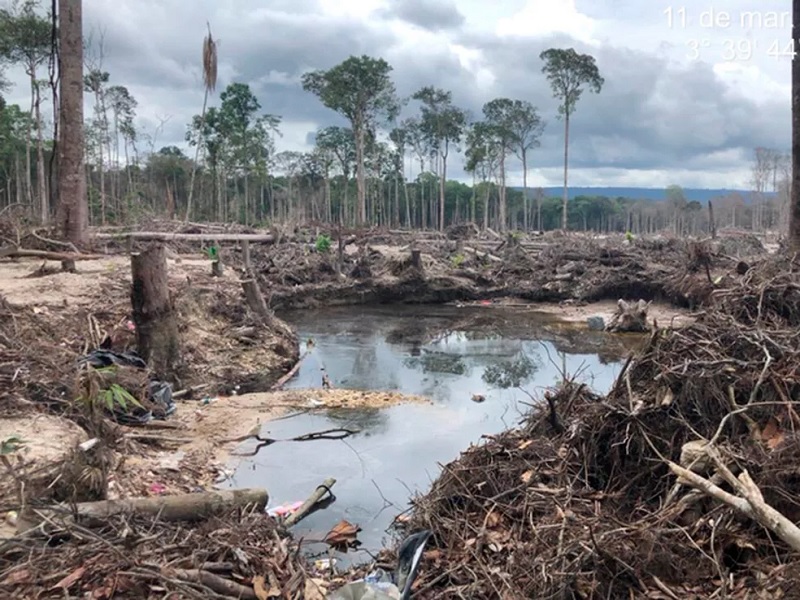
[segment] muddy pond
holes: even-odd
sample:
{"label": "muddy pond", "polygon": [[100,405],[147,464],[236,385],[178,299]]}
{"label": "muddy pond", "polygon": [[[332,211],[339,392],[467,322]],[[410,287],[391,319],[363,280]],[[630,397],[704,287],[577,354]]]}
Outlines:
{"label": "muddy pond", "polygon": [[[336,501],[321,511],[313,513],[292,529],[311,555],[335,555],[340,566],[369,559],[391,538],[390,526],[397,515],[408,509],[410,497],[427,489],[442,467],[486,434],[494,434],[517,424],[532,399],[516,383],[535,398],[546,388],[560,381],[564,372],[601,392],[609,390],[628,352],[643,341],[637,336],[618,336],[589,332],[585,326],[557,322],[552,316],[521,308],[436,306],[395,306],[387,307],[351,307],[280,315],[297,328],[302,348],[309,353],[288,388],[319,388],[324,373],[337,388],[385,390],[425,396],[431,401],[382,408],[297,411],[263,426],[263,437],[285,439],[333,428],[355,429],[359,432],[345,439],[274,443],[259,450],[253,457],[236,457],[234,474],[222,487],[266,486],[270,494],[270,507],[303,500],[326,478],[334,477]],[[362,546],[344,555],[330,551],[321,539],[342,518],[363,528],[358,537]],[[242,453],[255,450],[254,443],[241,446]]]}

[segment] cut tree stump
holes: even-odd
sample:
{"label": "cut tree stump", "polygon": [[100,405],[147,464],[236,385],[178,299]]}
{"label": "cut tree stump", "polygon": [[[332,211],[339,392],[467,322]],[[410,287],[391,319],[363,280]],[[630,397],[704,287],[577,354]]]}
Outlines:
{"label": "cut tree stump", "polygon": [[423,270],[423,266],[421,258],[421,251],[418,249],[411,249],[411,265],[415,268],[421,271]]}
{"label": "cut tree stump", "polygon": [[241,245],[243,260],[244,269],[246,274],[250,276],[252,272],[252,265],[251,258],[249,241],[248,240],[241,241]]}
{"label": "cut tree stump", "polygon": [[605,329],[608,332],[618,333],[629,332],[634,332],[638,333],[649,332],[652,330],[651,326],[648,322],[648,310],[651,303],[640,299],[637,303],[630,303],[620,299],[618,302],[617,310],[610,320]]}
{"label": "cut tree stump", "polygon": [[132,277],[131,300],[137,339],[137,349],[142,359],[149,363],[159,377],[169,379],[180,358],[180,345],[178,329],[169,290],[166,251],[162,244],[154,244],[141,253],[131,256]]}
{"label": "cut tree stump", "polygon": [[38,509],[28,508],[20,518],[17,530],[28,528],[44,521],[67,526],[73,521],[90,526],[100,526],[116,515],[130,515],[151,516],[167,522],[182,521],[197,521],[238,509],[252,509],[263,513],[268,501],[267,489],[255,488],[246,489],[202,492],[187,494],[136,498],[79,503],[72,506],[40,508]]}
{"label": "cut tree stump", "polygon": [[74,259],[66,259],[61,261],[61,265],[62,271],[70,273],[76,273],[77,271],[75,261]]}

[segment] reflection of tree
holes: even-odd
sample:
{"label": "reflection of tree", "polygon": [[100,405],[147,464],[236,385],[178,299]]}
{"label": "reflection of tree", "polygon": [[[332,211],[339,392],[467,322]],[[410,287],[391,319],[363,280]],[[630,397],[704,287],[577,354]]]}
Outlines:
{"label": "reflection of tree", "polygon": [[377,371],[378,364],[377,355],[377,339],[374,338],[368,341],[360,343],[354,359],[352,375],[359,380],[371,380]]}
{"label": "reflection of tree", "polygon": [[490,365],[484,371],[482,378],[489,385],[503,389],[514,387],[520,388],[524,383],[528,383],[540,366],[527,355],[523,354],[513,361],[504,361]]}
{"label": "reflection of tree", "polygon": [[464,375],[467,371],[467,367],[461,355],[451,354],[439,352],[435,352],[424,350],[420,356],[416,356],[405,359],[404,363],[408,368],[419,369],[424,373],[441,373],[457,375]]}
{"label": "reflection of tree", "polygon": [[357,434],[367,437],[371,435],[386,433],[388,430],[388,415],[386,411],[376,408],[359,408],[357,409],[331,409],[326,412],[326,416],[332,421],[344,428],[352,428],[360,430],[361,433]]}

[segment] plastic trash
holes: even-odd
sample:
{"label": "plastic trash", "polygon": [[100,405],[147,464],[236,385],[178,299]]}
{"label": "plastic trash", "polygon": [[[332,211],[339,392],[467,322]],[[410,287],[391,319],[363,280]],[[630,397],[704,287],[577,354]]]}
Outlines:
{"label": "plastic trash", "polygon": [[[148,384],[148,397],[156,406],[155,410],[148,410],[144,408],[133,406],[124,411],[116,407],[112,412],[116,420],[121,423],[142,424],[149,422],[155,418],[162,419],[174,413],[177,407],[172,396],[172,388],[170,383],[156,380],[151,380]],[[107,348],[96,348],[86,355],[78,359],[78,364],[87,364],[97,369],[107,368],[113,366],[133,368],[139,370],[144,370],[148,367],[146,363],[135,351],[117,352]]]}
{"label": "plastic trash", "polygon": [[92,351],[78,360],[79,364],[87,363],[96,368],[106,368],[113,365],[131,367],[139,369],[146,369],[146,363],[135,351],[121,352],[117,352],[112,350],[99,348]]}
{"label": "plastic trash", "polygon": [[285,503],[276,507],[271,508],[267,510],[268,516],[275,517],[284,517],[289,515],[295,512],[303,505],[303,501],[299,501],[292,503]]}

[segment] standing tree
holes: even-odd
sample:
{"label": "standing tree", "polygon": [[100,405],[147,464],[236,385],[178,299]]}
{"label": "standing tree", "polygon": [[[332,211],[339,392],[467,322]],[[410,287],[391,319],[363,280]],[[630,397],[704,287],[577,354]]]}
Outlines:
{"label": "standing tree", "polygon": [[445,215],[445,189],[447,170],[447,160],[451,143],[458,143],[461,139],[466,123],[466,116],[465,112],[452,104],[452,96],[451,92],[429,86],[421,89],[413,95],[413,99],[418,100],[422,103],[421,113],[422,117],[420,124],[423,132],[427,139],[431,150],[439,158],[441,167],[439,185],[438,230],[443,230]]}
{"label": "standing tree", "polygon": [[600,93],[604,82],[597,67],[595,59],[590,55],[577,53],[573,48],[565,49],[552,48],[541,52],[540,57],[545,63],[542,69],[549,81],[555,97],[560,100],[559,113],[565,124],[564,167],[564,177],[562,227],[565,231],[568,226],[568,166],[569,122],[571,114],[575,111],[577,102],[585,88],[595,93]]}
{"label": "standing tree", "polygon": [[[496,137],[492,126],[484,122],[478,122],[472,124],[467,133],[466,140],[465,163],[465,171],[473,173],[473,184],[479,175],[485,194],[483,201],[483,229],[489,228],[489,204],[491,192],[490,180],[500,162],[504,152],[496,143]],[[471,215],[475,218],[475,193],[473,192]]]}
{"label": "standing tree", "polygon": [[20,4],[14,3],[13,8],[0,10],[0,56],[12,63],[22,66],[30,81],[31,105],[31,117],[27,138],[26,165],[27,200],[33,210],[34,199],[33,186],[30,180],[31,172],[31,152],[32,126],[36,129],[36,161],[38,208],[41,221],[44,225],[49,222],[50,210],[44,159],[43,125],[41,113],[41,83],[37,76],[39,67],[49,58],[52,51],[52,28],[49,15],[38,14],[39,5],[36,0],[25,0]]}
{"label": "standing tree", "polygon": [[[203,104],[200,117],[200,123],[204,122],[206,113],[209,93],[215,90],[217,78],[217,45],[211,34],[210,25],[207,23],[208,32],[203,41],[202,55],[204,93]],[[195,141],[196,149],[192,169],[185,217],[185,221],[189,220],[191,215],[193,202],[194,186],[200,149],[206,146],[199,140]],[[203,131],[201,128],[197,130],[198,135],[202,135]]]}
{"label": "standing tree", "polygon": [[367,134],[374,129],[380,117],[393,118],[399,110],[399,105],[394,84],[389,76],[393,68],[384,60],[363,55],[359,57],[353,56],[327,71],[319,70],[305,73],[302,77],[303,89],[316,94],[325,106],[343,115],[350,121],[354,136],[356,155],[357,193],[357,224],[363,224],[367,221],[365,171],[364,166]]}
{"label": "standing tree", "polygon": [[88,239],[88,203],[86,191],[86,177],[84,163],[83,98],[83,46],[82,23],[82,0],[58,0],[59,73],[60,117],[58,152],[58,221],[61,232],[69,241],[76,245],[85,243]]}
{"label": "standing tree", "polygon": [[316,138],[316,145],[321,151],[330,152],[335,156],[342,174],[342,183],[339,201],[338,221],[340,225],[344,224],[349,202],[349,185],[355,159],[354,135],[350,129],[335,126],[330,126],[318,131]]}
{"label": "standing tree", "polygon": [[[509,123],[512,136],[512,148],[515,154],[522,162],[523,174],[523,227],[526,232],[529,228],[529,204],[527,180],[528,162],[528,155],[529,151],[540,146],[540,138],[543,132],[545,124],[532,104],[526,101],[514,100],[512,105]],[[538,228],[541,229],[541,223],[538,223]]]}
{"label": "standing tree", "polygon": [[506,157],[515,147],[513,127],[514,102],[507,98],[497,98],[483,105],[486,127],[483,134],[490,134],[497,148],[496,153],[499,160],[499,184],[498,227],[502,230],[507,229],[507,220]]}

